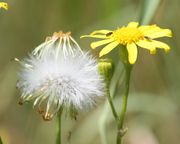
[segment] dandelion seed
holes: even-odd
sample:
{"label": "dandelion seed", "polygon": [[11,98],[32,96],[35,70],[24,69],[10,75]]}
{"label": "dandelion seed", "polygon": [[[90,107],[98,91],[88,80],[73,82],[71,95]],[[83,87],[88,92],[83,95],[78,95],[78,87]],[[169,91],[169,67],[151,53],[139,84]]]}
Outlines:
{"label": "dandelion seed", "polygon": [[155,25],[137,26],[140,25],[136,22],[130,22],[126,27],[124,26],[113,31],[109,30],[98,30],[93,32],[89,35],[85,35],[81,38],[86,37],[99,38],[104,40],[102,40],[91,43],[91,47],[94,49],[100,46],[107,44],[100,52],[99,56],[101,57],[102,56],[107,54],[120,44],[126,46],[128,53],[128,59],[130,64],[134,64],[136,61],[138,53],[137,46],[149,50],[151,54],[155,54],[156,52],[156,48],[160,48],[165,50],[167,53],[170,49],[170,47],[166,44],[162,42],[153,39],[155,39],[156,38],[165,37],[169,37],[173,36],[171,30],[167,29],[162,29],[159,27]]}
{"label": "dandelion seed", "polygon": [[50,120],[59,110],[61,106],[62,106],[68,109],[73,107],[76,110],[83,110],[89,108],[94,105],[100,97],[104,95],[104,84],[102,79],[98,72],[98,66],[96,60],[87,52],[83,52],[80,48],[76,41],[72,38],[70,33],[58,32],[60,33],[54,33],[52,37],[50,37],[43,43],[35,49],[29,57],[20,62],[22,68],[19,74],[19,78],[17,86],[20,90],[22,94],[21,98],[20,103],[23,103],[27,101],[34,100],[34,105],[43,116],[44,120]]}

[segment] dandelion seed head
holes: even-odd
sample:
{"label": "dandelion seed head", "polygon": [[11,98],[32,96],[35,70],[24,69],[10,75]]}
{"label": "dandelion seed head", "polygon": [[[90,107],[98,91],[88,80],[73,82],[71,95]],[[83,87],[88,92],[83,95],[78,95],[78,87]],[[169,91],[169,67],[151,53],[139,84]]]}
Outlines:
{"label": "dandelion seed head", "polygon": [[[89,108],[95,105],[99,98],[104,95],[104,84],[102,79],[98,72],[98,66],[96,60],[87,52],[83,52],[75,41],[69,34],[55,33],[52,37],[48,39],[42,47],[37,47],[29,57],[21,61],[21,70],[19,74],[19,80],[17,86],[20,90],[22,94],[21,99],[22,103],[30,100],[34,100],[34,105],[43,115],[44,119],[51,119],[54,114],[58,112],[59,108],[62,106],[68,108],[72,107],[78,110],[84,110]],[[50,40],[53,43],[49,43]]]}

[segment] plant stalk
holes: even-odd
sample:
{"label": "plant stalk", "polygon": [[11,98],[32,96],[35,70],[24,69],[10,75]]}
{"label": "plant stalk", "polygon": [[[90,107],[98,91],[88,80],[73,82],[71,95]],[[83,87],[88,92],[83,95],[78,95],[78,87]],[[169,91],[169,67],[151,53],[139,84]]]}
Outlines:
{"label": "plant stalk", "polygon": [[57,130],[56,134],[57,134],[56,140],[56,144],[61,144],[61,125],[62,115],[63,107],[61,106],[57,115]]}
{"label": "plant stalk", "polygon": [[122,142],[122,138],[126,132],[126,129],[123,128],[124,121],[127,108],[127,105],[129,92],[130,78],[132,67],[131,65],[125,65],[126,74],[125,81],[125,91],[124,95],[122,99],[121,110],[119,116],[119,120],[117,126],[117,139],[116,143],[119,144],[123,143]]}
{"label": "plant stalk", "polygon": [[112,113],[116,121],[118,122],[118,115],[114,106],[112,99],[113,98],[110,93],[109,88],[109,82],[107,85],[107,91],[108,89],[107,95],[108,101],[111,108]]}

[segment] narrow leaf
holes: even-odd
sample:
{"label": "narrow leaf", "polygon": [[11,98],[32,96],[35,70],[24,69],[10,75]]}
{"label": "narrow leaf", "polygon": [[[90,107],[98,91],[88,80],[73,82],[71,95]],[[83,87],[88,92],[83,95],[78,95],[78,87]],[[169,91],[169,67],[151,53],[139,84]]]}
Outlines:
{"label": "narrow leaf", "polygon": [[149,24],[158,8],[159,5],[161,0],[144,0],[143,8],[142,9],[140,18],[140,22],[141,26],[143,23],[143,25],[145,24]]}
{"label": "narrow leaf", "polygon": [[3,143],[1,139],[1,136],[0,138],[0,144],[4,144]]}

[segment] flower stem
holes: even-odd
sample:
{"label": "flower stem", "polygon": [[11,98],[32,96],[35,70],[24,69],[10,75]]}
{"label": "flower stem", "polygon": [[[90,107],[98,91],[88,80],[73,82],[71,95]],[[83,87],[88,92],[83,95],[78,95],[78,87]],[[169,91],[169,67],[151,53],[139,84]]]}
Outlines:
{"label": "flower stem", "polygon": [[[123,79],[124,69],[122,69],[122,64],[119,60],[119,62],[115,70],[113,77],[111,81],[113,81],[113,83],[109,84],[109,92],[112,100],[111,100],[112,102],[114,98],[119,86],[122,84]],[[107,132],[106,127],[109,116],[109,109],[110,111],[109,106],[110,104],[108,98],[104,106],[103,112],[100,118],[99,123],[99,130],[101,138],[101,142],[102,144],[106,144],[108,143],[107,140]],[[116,113],[117,115],[117,112]]]}
{"label": "flower stem", "polygon": [[56,144],[61,144],[61,121],[62,115],[63,107],[61,106],[57,116],[57,131]]}
{"label": "flower stem", "polygon": [[122,101],[122,105],[121,110],[119,115],[119,119],[117,129],[118,133],[117,131],[117,144],[121,144],[122,140],[122,138],[124,135],[126,131],[123,127],[123,125],[124,121],[127,108],[128,97],[129,93],[129,88],[130,78],[132,67],[131,65],[125,65],[126,74],[125,85],[125,91]]}
{"label": "flower stem", "polygon": [[[116,121],[118,121],[118,115],[115,109],[112,99],[112,97],[109,90],[108,91],[107,95],[109,104],[111,108],[111,110]],[[107,84],[107,90],[109,88],[109,84]]]}

